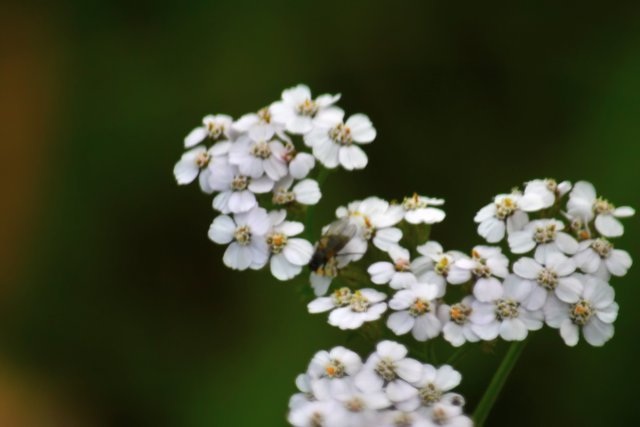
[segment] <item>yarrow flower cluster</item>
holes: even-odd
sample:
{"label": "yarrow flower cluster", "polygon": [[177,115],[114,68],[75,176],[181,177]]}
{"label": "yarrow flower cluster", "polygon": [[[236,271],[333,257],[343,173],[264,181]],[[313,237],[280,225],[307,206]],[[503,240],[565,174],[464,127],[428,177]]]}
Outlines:
{"label": "yarrow flower cluster", "polygon": [[313,248],[308,241],[298,237],[304,230],[303,222],[287,221],[287,216],[319,202],[321,193],[318,181],[310,177],[318,161],[326,168],[342,167],[347,170],[362,169],[367,165],[367,156],[358,145],[371,143],[376,138],[376,131],[366,115],[356,114],[343,121],[344,111],[335,106],[341,95],[322,95],[314,99],[307,85],[299,85],[283,91],[281,100],[276,101],[254,113],[247,114],[234,121],[231,117],[223,114],[205,116],[201,125],[191,131],[184,139],[185,152],[174,168],[174,175],[179,185],[189,184],[197,179],[202,192],[213,195],[212,207],[222,214],[215,218],[209,230],[209,238],[216,243],[228,246],[223,258],[225,265],[236,270],[261,269],[268,263],[273,275],[280,280],[288,280],[297,275],[311,259]]}
{"label": "yarrow flower cluster", "polygon": [[[337,208],[335,221],[324,227],[315,245],[301,236],[309,221],[308,208],[321,199],[317,170],[341,167],[347,171],[364,168],[369,161],[361,146],[372,142],[377,134],[367,116],[358,113],[348,117],[335,105],[341,95],[323,95],[313,98],[308,87],[301,85],[283,91],[281,100],[235,121],[227,115],[210,115],[184,139],[186,151],[173,170],[179,185],[198,181],[202,191],[213,196],[212,207],[220,213],[209,227],[209,239],[227,247],[223,257],[224,265],[237,270],[269,268],[277,280],[291,280],[308,266],[309,284],[315,296],[306,306],[310,314],[325,313],[329,324],[343,330],[363,330],[363,336],[381,339],[385,333],[408,344],[408,339],[427,343],[441,336],[454,347],[481,341],[524,341],[530,332],[546,326],[557,329],[567,346],[576,346],[581,336],[591,346],[601,346],[613,337],[618,310],[611,278],[624,276],[633,263],[630,255],[613,242],[625,232],[621,219],[635,215],[631,207],[617,207],[599,195],[591,183],[537,179],[496,197],[476,213],[477,233],[486,241],[468,251],[451,250],[429,237],[434,226],[446,218],[443,199],[414,194],[395,201],[372,196]],[[318,352],[296,383],[300,392],[290,399],[288,421],[296,427],[332,427],[383,426],[387,427],[472,426],[471,419],[463,414],[464,398],[452,391],[462,378],[451,366],[434,367],[408,357],[407,346],[384,339],[364,362],[359,355],[343,347]]]}
{"label": "yarrow flower cluster", "polygon": [[306,373],[299,375],[296,381],[299,392],[290,399],[288,420],[294,427],[397,427],[430,427],[441,426],[464,427],[473,425],[469,417],[463,414],[464,398],[452,390],[460,384],[462,375],[447,364],[437,368],[408,357],[408,351],[405,346],[393,341],[382,341],[377,346],[376,351],[363,361],[358,354],[344,347],[336,347],[328,351],[320,351],[311,360]]}
{"label": "yarrow flower cluster", "polygon": [[[432,224],[445,218],[445,213],[439,208],[425,207],[436,200],[439,207],[444,201],[419,196],[405,198],[403,203],[390,203],[375,197],[352,203],[346,208],[339,208],[337,214],[355,227],[350,242],[359,240],[365,251],[372,240],[382,260],[371,263],[367,269],[371,283],[378,286],[359,289],[341,285],[325,297],[331,282],[324,277],[323,286],[314,286],[318,297],[308,305],[311,314],[330,310],[329,323],[342,329],[358,329],[366,322],[374,322],[388,314],[386,325],[396,336],[410,334],[418,341],[426,341],[441,335],[454,346],[461,346],[466,342],[491,341],[499,337],[507,341],[523,341],[530,331],[541,329],[544,324],[559,329],[566,344],[572,346],[577,343],[580,329],[589,345],[600,346],[612,337],[618,306],[613,299],[614,292],[609,283],[611,276],[623,276],[631,265],[631,258],[626,251],[615,249],[610,239],[622,226],[617,218],[634,214],[630,207],[617,208],[595,194],[592,184],[580,181],[573,188],[569,182],[558,184],[553,179],[528,181],[523,190],[496,196],[493,203],[481,209],[476,216],[479,234],[494,245],[478,245],[467,254],[459,251],[444,251],[442,245],[430,240],[411,249],[403,246],[403,230],[410,230],[418,221],[406,215],[414,211],[406,207],[425,202],[419,209],[431,209],[442,213],[420,216],[422,223]],[[328,276],[339,279],[343,270],[348,278],[349,263],[364,257],[362,252],[359,257],[338,262]],[[460,300],[449,301],[448,290],[461,285],[471,292]],[[312,272],[312,284],[318,285],[317,272]],[[382,233],[386,236],[378,246],[375,239]],[[506,238],[507,246],[497,246]],[[564,209],[562,203],[568,194],[568,200]],[[592,209],[585,209],[588,200]]]}

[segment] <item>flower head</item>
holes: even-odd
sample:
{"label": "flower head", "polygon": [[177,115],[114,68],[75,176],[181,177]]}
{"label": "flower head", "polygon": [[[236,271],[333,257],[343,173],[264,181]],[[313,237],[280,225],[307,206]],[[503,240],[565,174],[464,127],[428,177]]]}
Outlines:
{"label": "flower head", "polygon": [[282,100],[272,104],[271,109],[273,120],[284,124],[287,131],[293,134],[305,134],[312,130],[314,125],[313,119],[325,109],[332,105],[340,99],[340,94],[336,95],[324,94],[313,100],[309,87],[302,84],[282,91]]}
{"label": "flower head", "polygon": [[551,327],[560,329],[560,334],[567,345],[574,346],[578,343],[580,330],[588,343],[594,346],[601,346],[613,336],[614,332],[613,322],[616,320],[618,312],[618,304],[614,302],[615,293],[612,287],[597,277],[588,275],[581,275],[583,289],[576,302],[570,303],[564,302],[554,296],[550,298],[544,308],[546,323]]}
{"label": "flower head", "polygon": [[244,270],[248,268],[258,269],[264,266],[268,259],[269,249],[264,237],[270,226],[269,216],[264,208],[254,208],[248,212],[240,214],[236,214],[232,217],[227,215],[221,215],[215,218],[209,230],[209,238],[217,244],[229,244],[224,254],[223,261],[231,269]]}
{"label": "flower head", "polygon": [[595,227],[597,231],[605,237],[618,237],[622,235],[624,231],[624,227],[618,219],[633,216],[635,213],[634,209],[626,206],[622,207],[616,207],[606,199],[597,196],[596,190],[592,184],[585,181],[579,181],[574,186],[570,194],[568,203],[567,204],[568,214],[573,217],[577,217],[582,219],[586,222],[591,222],[595,217]]}
{"label": "flower head", "polygon": [[362,169],[368,164],[368,158],[359,145],[371,143],[376,138],[376,132],[367,116],[362,114],[356,114],[343,121],[344,111],[335,107],[322,110],[314,120],[314,128],[304,136],[305,143],[313,149],[314,156],[327,168],[334,168],[340,165],[347,170]]}

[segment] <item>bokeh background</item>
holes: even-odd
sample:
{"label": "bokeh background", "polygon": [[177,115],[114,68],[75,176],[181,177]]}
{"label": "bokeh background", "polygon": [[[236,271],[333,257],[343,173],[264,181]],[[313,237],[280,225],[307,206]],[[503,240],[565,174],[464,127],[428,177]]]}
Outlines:
{"label": "bokeh background", "polygon": [[[222,249],[209,242],[205,233],[215,213],[197,187],[177,188],[171,170],[182,151],[182,139],[206,113],[227,112],[236,117],[277,99],[282,89],[304,81],[317,93],[342,92],[341,105],[349,112],[367,112],[380,135],[367,149],[371,165],[361,173],[333,173],[326,183],[318,215],[327,221],[336,205],[372,194],[393,198],[415,191],[446,198],[448,218],[432,235],[450,248],[468,248],[480,242],[471,218],[493,195],[534,177],[592,180],[611,201],[640,207],[640,2],[506,2],[499,4],[422,1],[334,1],[316,2],[67,0],[34,5],[22,3],[0,5],[0,139],[2,148],[0,234],[0,425],[8,427],[143,426],[282,426],[295,375],[303,370],[315,351],[345,342],[346,336],[326,325],[324,316],[308,316],[296,284],[275,282],[267,273],[233,273],[222,267]],[[637,424],[638,344],[640,272],[636,265],[625,279],[614,281],[621,309],[615,338],[603,348],[567,348],[553,329],[535,334],[489,420],[489,426],[592,426]],[[490,378],[502,348],[493,354],[473,353],[460,363],[470,411]],[[636,217],[626,222],[627,235],[618,242],[638,260],[640,228]]]}

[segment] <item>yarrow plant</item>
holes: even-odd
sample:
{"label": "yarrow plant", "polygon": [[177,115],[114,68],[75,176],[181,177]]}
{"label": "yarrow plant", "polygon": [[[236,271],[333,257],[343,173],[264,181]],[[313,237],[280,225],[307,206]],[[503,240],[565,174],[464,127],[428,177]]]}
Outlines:
{"label": "yarrow plant", "polygon": [[[222,262],[235,270],[268,268],[276,279],[286,281],[308,272],[308,312],[314,314],[326,313],[328,324],[378,343],[366,359],[342,346],[317,353],[295,383],[300,391],[289,400],[288,422],[295,427],[377,427],[482,426],[530,332],[547,326],[558,330],[565,345],[575,346],[582,337],[591,346],[602,346],[613,336],[618,309],[610,279],[624,276],[633,263],[629,254],[615,246],[614,239],[623,235],[624,227],[620,220],[635,214],[631,207],[617,207],[599,195],[591,183],[534,179],[508,193],[498,194],[474,216],[479,236],[486,241],[468,251],[446,250],[439,242],[429,239],[432,227],[445,219],[444,199],[415,194],[391,201],[372,196],[337,208],[335,221],[322,228],[319,239],[312,245],[313,208],[322,199],[321,186],[328,172],[336,167],[349,171],[365,168],[369,160],[363,147],[376,139],[376,131],[366,114],[347,115],[336,105],[341,95],[321,95],[314,98],[306,85],[300,85],[283,91],[281,99],[235,120],[225,114],[209,115],[183,140],[186,151],[174,167],[175,180],[182,185],[197,181],[201,190],[212,197],[211,204],[219,214],[209,227],[209,239],[226,247]],[[465,398],[453,391],[463,378],[452,365],[473,342],[513,341],[471,418],[464,413]],[[435,343],[439,338],[457,349],[443,366],[435,366]]]}

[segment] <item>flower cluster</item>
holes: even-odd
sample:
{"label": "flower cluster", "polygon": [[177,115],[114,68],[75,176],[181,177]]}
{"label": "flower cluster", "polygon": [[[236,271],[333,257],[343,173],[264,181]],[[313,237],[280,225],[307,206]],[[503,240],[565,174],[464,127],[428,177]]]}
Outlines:
{"label": "flower cluster", "polygon": [[[227,115],[209,115],[183,140],[186,151],[173,170],[179,185],[198,181],[202,191],[213,196],[212,207],[220,213],[209,227],[209,239],[227,246],[222,262],[233,270],[261,269],[268,264],[273,275],[282,281],[294,278],[308,265],[315,298],[306,305],[310,313],[328,313],[328,323],[346,331],[369,325],[368,335],[380,337],[385,333],[427,342],[441,336],[454,347],[481,341],[521,341],[545,324],[558,330],[566,345],[575,346],[581,333],[587,343],[600,347],[612,337],[618,310],[611,278],[624,276],[633,263],[629,254],[613,244],[625,231],[620,219],[636,214],[631,207],[617,207],[599,195],[591,183],[535,179],[508,193],[498,195],[474,215],[478,233],[486,242],[467,252],[446,249],[430,237],[432,226],[445,219],[444,200],[415,194],[394,202],[371,196],[336,209],[336,220],[325,227],[315,246],[301,236],[310,217],[308,207],[317,204],[322,196],[318,180],[320,169],[362,170],[369,160],[360,146],[374,141],[376,132],[367,116],[358,113],[348,117],[335,105],[341,95],[322,95],[313,99],[308,86],[300,85],[283,91],[281,100],[235,121]],[[472,420],[463,414],[464,398],[451,390],[461,382],[461,375],[448,365],[437,368],[408,357],[406,346],[389,340],[378,342],[376,351],[363,362],[359,355],[343,347],[318,352],[296,383],[300,392],[290,399],[288,421],[295,427],[399,427],[472,426]]]}
{"label": "flower cluster", "polygon": [[287,220],[289,216],[304,210],[306,206],[317,204],[321,197],[319,183],[311,177],[318,161],[326,168],[341,166],[346,170],[363,169],[367,163],[367,156],[359,146],[374,141],[376,132],[367,116],[358,113],[345,119],[344,111],[335,106],[341,95],[323,95],[313,98],[307,85],[299,85],[283,91],[281,99],[254,113],[246,114],[235,121],[228,115],[207,115],[200,126],[191,131],[184,140],[186,151],[174,167],[175,179],[182,185],[198,181],[203,193],[214,195],[212,202],[213,208],[221,214],[213,220],[208,237],[217,244],[229,245],[222,260],[228,267],[239,270],[260,269],[269,263],[272,274],[280,280],[287,280],[297,275],[311,259],[313,248],[308,241],[298,237],[304,230],[303,222]]}
{"label": "flower cluster", "polygon": [[295,427],[433,427],[437,426],[468,427],[472,425],[471,420],[463,414],[464,398],[459,394],[452,391],[461,381],[461,375],[447,364],[437,368],[408,357],[407,347],[392,341],[382,341],[377,346],[376,351],[363,362],[358,354],[343,347],[336,347],[329,351],[320,351],[311,360],[306,373],[299,375],[296,381],[299,392],[290,399],[288,420]]}
{"label": "flower cluster", "polygon": [[[437,241],[429,240],[410,249],[403,245],[405,238],[417,236],[416,225],[436,223],[443,220],[442,200],[416,196],[405,198],[402,203],[390,203],[374,197],[338,209],[337,218],[348,219],[355,229],[348,243],[335,255],[333,268],[312,272],[311,281],[318,297],[308,304],[310,313],[329,312],[329,323],[342,329],[355,329],[381,318],[389,311],[386,326],[398,336],[410,333],[417,341],[426,341],[439,335],[456,347],[468,342],[490,341],[499,337],[507,341],[523,341],[530,331],[540,329],[544,324],[559,329],[566,345],[577,345],[580,330],[589,344],[600,347],[613,336],[618,308],[610,282],[611,276],[624,276],[632,262],[628,252],[615,248],[610,238],[622,236],[623,227],[618,218],[634,215],[633,208],[615,206],[597,195],[592,185],[583,181],[574,184],[543,179],[527,182],[523,190],[497,196],[477,213],[478,233],[491,245],[477,245],[467,254],[457,251],[445,251]],[[365,253],[381,260],[369,263],[367,270],[372,285],[355,289],[349,281],[350,264],[364,257]],[[455,287],[468,294],[462,298],[451,299],[448,294]],[[325,295],[335,277],[340,283],[329,295]],[[373,242],[376,252],[368,250]],[[360,248],[354,256],[353,247]]]}

